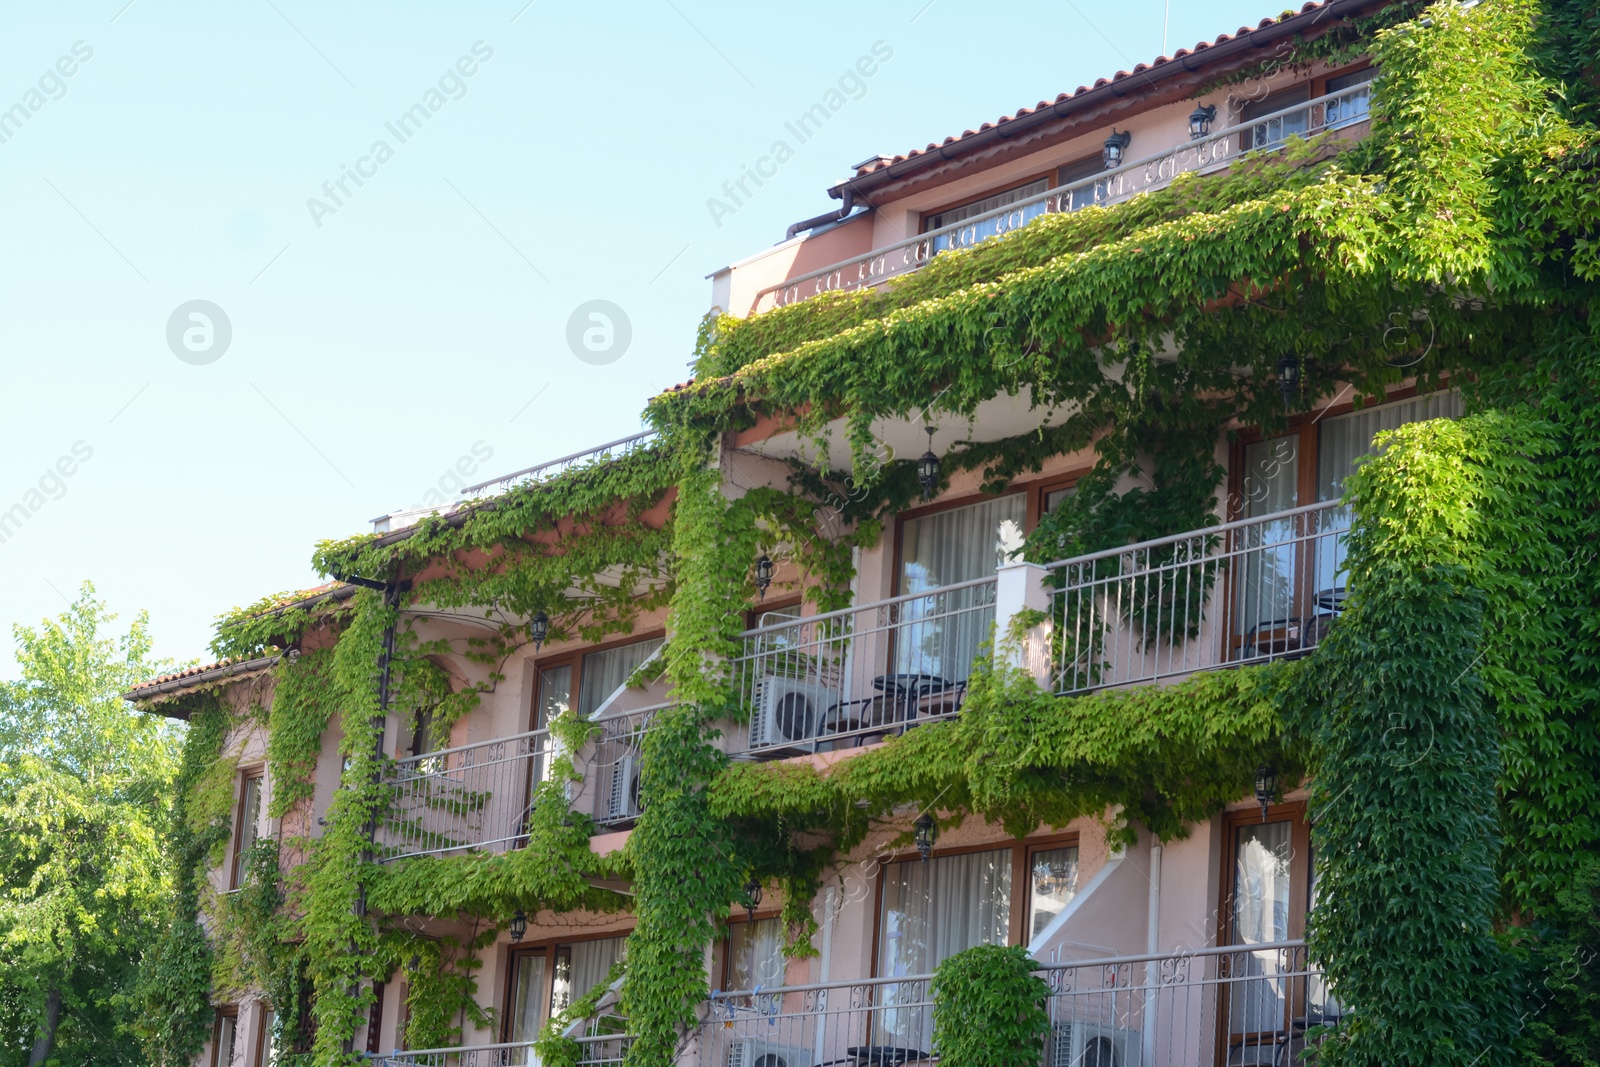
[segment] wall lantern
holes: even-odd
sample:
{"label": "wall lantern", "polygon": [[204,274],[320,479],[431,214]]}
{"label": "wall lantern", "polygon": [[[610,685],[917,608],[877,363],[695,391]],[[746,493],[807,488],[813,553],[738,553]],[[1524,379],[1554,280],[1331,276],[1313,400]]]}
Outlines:
{"label": "wall lantern", "polygon": [[1213,105],[1198,105],[1189,117],[1189,131],[1192,140],[1198,140],[1208,135],[1217,113],[1217,107]]}
{"label": "wall lantern", "polygon": [[915,822],[915,843],[923,863],[927,863],[930,858],[932,849],[938,835],[936,821],[929,813],[923,813]]}
{"label": "wall lantern", "polygon": [[527,920],[524,912],[519,908],[514,914],[509,924],[510,939],[513,943],[520,942],[526,934]]}
{"label": "wall lantern", "polygon": [[1262,815],[1262,822],[1266,821],[1269,806],[1277,794],[1278,783],[1276,769],[1270,765],[1260,765],[1255,771],[1255,779],[1254,784],[1256,798],[1261,807]]}
{"label": "wall lantern", "polygon": [[765,594],[772,582],[774,573],[774,563],[768,555],[763,553],[755,565],[755,582],[760,598],[764,599]]}
{"label": "wall lantern", "polygon": [[1102,161],[1105,169],[1112,169],[1121,165],[1124,160],[1126,150],[1131,142],[1131,133],[1126,131],[1118,133],[1114,128],[1112,133],[1105,141],[1103,147]]}
{"label": "wall lantern", "polygon": [[549,625],[549,619],[545,612],[541,611],[532,617],[529,623],[529,634],[533,641],[537,652],[548,635]]}
{"label": "wall lantern", "polygon": [[918,479],[924,501],[930,499],[938,486],[940,474],[940,460],[933,450],[933,437],[936,431],[934,427],[925,427],[929,440],[929,448],[920,459],[918,465]]}
{"label": "wall lantern", "polygon": [[1299,357],[1291,352],[1281,357],[1278,364],[1279,388],[1286,411],[1293,411],[1294,402],[1300,390],[1301,382],[1301,363]]}
{"label": "wall lantern", "polygon": [[744,887],[746,901],[747,919],[753,922],[755,913],[761,902],[763,893],[760,882],[753,877]]}

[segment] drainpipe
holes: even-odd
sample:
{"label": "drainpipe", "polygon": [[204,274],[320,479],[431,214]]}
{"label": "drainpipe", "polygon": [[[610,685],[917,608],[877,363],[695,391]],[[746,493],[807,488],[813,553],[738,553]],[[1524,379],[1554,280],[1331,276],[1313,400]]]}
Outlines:
{"label": "drainpipe", "polygon": [[[802,232],[825,225],[842,221],[849,216],[854,207],[855,190],[847,186],[842,197],[842,205],[839,209],[827,212],[795,223],[789,226],[786,232],[786,240],[792,239]],[[866,211],[873,210],[869,204]]]}
{"label": "drainpipe", "polygon": [[[334,574],[335,580],[381,592],[385,607],[394,612],[383,634],[379,659],[378,708],[371,722],[375,732],[371,781],[375,786],[381,782],[386,723],[390,701],[392,665],[396,641],[396,630],[401,594],[411,588],[411,581],[397,578],[387,581]],[[371,863],[378,819],[375,813],[368,821],[365,830],[368,846],[363,855],[363,863]],[[364,918],[367,912],[364,884],[359,882],[353,912],[357,918]],[[347,1054],[353,1051],[354,1033],[344,1038],[343,1047]],[[353,942],[350,947],[352,954],[357,950]],[[358,991],[352,988],[352,996]]]}
{"label": "drainpipe", "polygon": [[[1146,953],[1152,955],[1159,951],[1159,926],[1163,847],[1158,836],[1153,836],[1149,857]],[[1151,960],[1146,963],[1145,983],[1146,987],[1144,1025],[1141,1032],[1142,1054],[1141,1062],[1147,1064],[1155,1063],[1159,999],[1156,992],[1159,988],[1159,961]]]}

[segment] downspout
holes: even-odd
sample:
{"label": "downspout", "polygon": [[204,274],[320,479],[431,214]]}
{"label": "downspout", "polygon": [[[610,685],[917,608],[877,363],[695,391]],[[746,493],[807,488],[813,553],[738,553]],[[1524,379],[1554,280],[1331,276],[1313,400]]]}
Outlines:
{"label": "downspout", "polygon": [[[384,607],[393,613],[383,633],[379,658],[378,709],[371,721],[375,733],[371,782],[375,786],[381,784],[382,767],[398,616],[401,594],[411,588],[411,582],[400,578],[384,581],[334,573],[333,577],[342,582],[382,592]],[[378,818],[375,812],[369,819],[365,828],[367,846],[361,858],[364,865],[372,862]],[[359,920],[367,914],[364,882],[358,881],[353,913]],[[353,1053],[355,1036],[352,1032],[343,1041],[344,1053]],[[353,941],[349,949],[355,955],[356,947]],[[350,993],[355,996],[359,989],[351,988]]]}
{"label": "downspout", "polygon": [[[1149,886],[1147,914],[1146,953],[1153,956],[1159,951],[1159,928],[1163,849],[1159,836],[1153,836],[1150,851],[1148,878]],[[1144,1024],[1141,1032],[1142,1054],[1141,1063],[1155,1063],[1159,1000],[1156,992],[1159,988],[1159,961],[1152,959],[1146,963],[1145,983],[1146,987]]]}
{"label": "downspout", "polygon": [[[849,216],[854,207],[855,190],[847,186],[842,197],[842,204],[840,208],[792,224],[787,228],[785,240],[792,239],[802,232],[824,225],[842,221]],[[868,211],[872,210],[869,204]]]}

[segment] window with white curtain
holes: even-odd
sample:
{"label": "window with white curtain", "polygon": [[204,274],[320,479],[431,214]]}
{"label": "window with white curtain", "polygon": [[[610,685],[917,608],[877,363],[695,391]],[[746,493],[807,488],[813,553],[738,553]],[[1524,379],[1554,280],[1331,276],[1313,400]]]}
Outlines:
{"label": "window with white curtain", "polygon": [[1317,500],[1322,501],[1334,500],[1343,495],[1345,479],[1355,471],[1357,458],[1376,453],[1372,438],[1377,434],[1409,423],[1440,418],[1460,418],[1464,413],[1461,394],[1453,390],[1435,393],[1355,411],[1325,419],[1319,424]]}
{"label": "window with white curtain", "polygon": [[879,976],[888,977],[930,973],[948,956],[979,944],[1006,944],[1010,925],[1012,852],[1010,848],[937,857],[925,863],[918,859],[891,864],[885,869],[880,923]]}
{"label": "window with white curtain", "polygon": [[[951,233],[935,237],[933,252],[939,252],[955,247],[966,247],[1022,224],[1043,213],[1046,205],[1040,200],[1002,216],[996,216],[976,222]],[[1045,192],[1049,184],[1047,179],[1039,179],[1017,187],[927,217],[924,229],[930,231],[995,211],[1016,202]]]}
{"label": "window with white curtain", "polygon": [[513,1042],[531,1041],[536,1037],[543,1022],[542,1001],[545,988],[547,958],[544,950],[536,952],[523,952],[514,956],[513,975],[513,991],[510,1009],[511,1013],[509,1033],[509,1040]]}
{"label": "window with white curtain", "polygon": [[578,707],[580,715],[586,717],[598,709],[602,703],[624,684],[632,673],[662,645],[662,639],[656,638],[591,653],[584,656],[581,663]]}
{"label": "window with white curtain", "polygon": [[624,956],[626,937],[614,937],[574,943],[557,947],[552,987],[551,1016],[555,1015],[588,993],[605,978],[614,964]]}
{"label": "window with white curtain", "polygon": [[930,594],[904,604],[896,635],[896,672],[903,674],[920,674],[960,683],[970,675],[971,664],[993,624],[992,587],[974,587],[937,593],[943,587],[992,575],[1022,547],[1026,507],[1025,494],[1012,494],[903,521],[898,591],[903,594]]}
{"label": "window with white curtain", "polygon": [[[729,924],[727,988],[731,990],[769,989],[784,985],[786,962],[783,952],[784,943],[783,926],[778,917],[760,920]],[[768,1014],[775,1014],[781,1005],[781,995],[756,997],[753,1006]]]}
{"label": "window with white curtain", "polygon": [[1079,850],[1076,845],[1034,852],[1029,858],[1029,942],[1037,937],[1074,897],[1077,891]]}

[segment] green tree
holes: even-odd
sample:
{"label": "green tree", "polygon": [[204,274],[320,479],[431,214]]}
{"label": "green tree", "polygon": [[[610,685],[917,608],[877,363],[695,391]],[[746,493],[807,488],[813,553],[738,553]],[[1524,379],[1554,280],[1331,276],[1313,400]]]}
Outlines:
{"label": "green tree", "polygon": [[0,1067],[140,1062],[143,1058],[133,1031],[133,989],[140,957],[157,936],[171,886],[159,843],[182,737],[172,726],[128,707],[120,694],[162,668],[151,660],[146,616],[141,613],[125,634],[113,634],[111,614],[87,581],[68,611],[36,628],[14,626],[20,679],[0,682]]}

